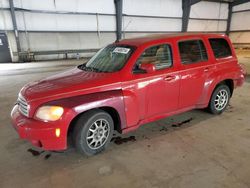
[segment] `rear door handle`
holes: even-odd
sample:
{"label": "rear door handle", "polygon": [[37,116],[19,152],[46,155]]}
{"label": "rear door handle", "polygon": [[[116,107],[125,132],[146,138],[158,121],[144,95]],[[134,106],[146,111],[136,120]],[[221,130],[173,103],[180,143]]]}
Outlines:
{"label": "rear door handle", "polygon": [[168,76],[167,76],[163,79],[166,81],[171,81],[175,79],[177,77],[170,75]]}

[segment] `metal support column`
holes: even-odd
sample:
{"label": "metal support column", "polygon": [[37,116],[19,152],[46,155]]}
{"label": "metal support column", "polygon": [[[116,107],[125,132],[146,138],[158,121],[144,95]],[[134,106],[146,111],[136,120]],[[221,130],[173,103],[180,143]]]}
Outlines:
{"label": "metal support column", "polygon": [[189,19],[190,11],[191,7],[190,0],[182,0],[182,8],[183,12],[182,19],[182,30],[180,31],[184,32],[187,32]]}
{"label": "metal support column", "polygon": [[191,6],[201,1],[202,0],[182,0],[182,8],[183,12],[182,19],[182,32],[187,32],[188,28],[189,18],[190,14]]}
{"label": "metal support column", "polygon": [[18,58],[19,58],[19,54],[21,51],[20,43],[19,38],[19,34],[16,21],[15,10],[13,0],[9,0],[10,9],[11,15],[13,26],[15,38],[17,47]]}
{"label": "metal support column", "polygon": [[122,12],[123,0],[114,0],[116,13],[116,40],[119,41],[122,37]]}
{"label": "metal support column", "polygon": [[229,3],[228,6],[228,15],[227,22],[226,35],[228,35],[229,36],[231,24],[232,14],[232,7],[233,9],[232,3]]}
{"label": "metal support column", "polygon": [[250,0],[238,0],[231,2],[230,4],[229,2],[228,9],[228,15],[227,24],[226,33],[228,36],[230,32],[231,22],[233,11],[232,11],[234,6],[240,5],[245,3],[250,2]]}

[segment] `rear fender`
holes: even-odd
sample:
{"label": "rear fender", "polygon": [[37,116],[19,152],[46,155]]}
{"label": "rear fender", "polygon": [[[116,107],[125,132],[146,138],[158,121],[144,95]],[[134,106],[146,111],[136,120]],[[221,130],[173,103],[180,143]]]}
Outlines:
{"label": "rear fender", "polygon": [[202,108],[207,107],[208,104],[210,100],[212,94],[217,85],[221,82],[225,80],[229,80],[228,79],[232,80],[232,77],[220,76],[218,76],[214,78],[207,79],[204,85],[204,88],[200,99],[197,105],[197,108]]}
{"label": "rear fender", "polygon": [[218,64],[217,64],[214,70],[211,74],[209,74],[205,81],[202,94],[197,104],[197,108],[202,108],[207,106],[210,100],[210,98],[214,90],[219,83],[225,80],[233,80],[234,84],[234,88],[235,86],[235,80],[239,79],[239,75],[240,71],[238,66],[232,62],[226,62],[227,66],[226,67],[224,63]]}

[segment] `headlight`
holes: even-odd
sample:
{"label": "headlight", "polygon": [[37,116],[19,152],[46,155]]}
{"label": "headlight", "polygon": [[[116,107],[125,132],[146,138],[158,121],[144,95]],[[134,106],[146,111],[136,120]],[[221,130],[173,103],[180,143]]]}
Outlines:
{"label": "headlight", "polygon": [[37,111],[35,115],[35,117],[44,121],[55,121],[59,119],[62,115],[64,111],[64,109],[62,107],[58,106],[43,106],[41,107],[37,110]]}

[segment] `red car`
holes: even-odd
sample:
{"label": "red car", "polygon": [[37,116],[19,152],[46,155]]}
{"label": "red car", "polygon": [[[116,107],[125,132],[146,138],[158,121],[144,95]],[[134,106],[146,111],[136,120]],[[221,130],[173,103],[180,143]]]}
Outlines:
{"label": "red car", "polygon": [[22,139],[28,140],[34,145],[47,150],[63,150],[67,148],[69,139],[73,140],[74,145],[79,152],[93,156],[107,147],[113,135],[114,130],[124,133],[137,129],[140,125],[169,116],[197,108],[207,108],[214,114],[221,114],[227,106],[235,88],[243,84],[246,72],[238,63],[232,44],[227,36],[216,34],[172,34],[170,35],[156,35],[139,38],[122,40],[109,45],[98,52],[86,63],[66,72],[62,73],[25,85],[20,91],[17,102],[11,113],[12,121],[14,127]]}

